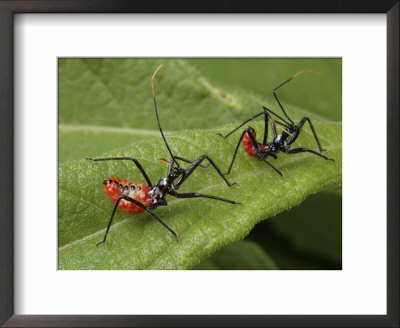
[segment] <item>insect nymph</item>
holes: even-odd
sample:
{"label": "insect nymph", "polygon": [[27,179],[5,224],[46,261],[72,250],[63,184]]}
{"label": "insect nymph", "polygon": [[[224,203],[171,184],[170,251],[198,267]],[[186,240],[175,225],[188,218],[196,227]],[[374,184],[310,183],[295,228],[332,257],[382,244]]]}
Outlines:
{"label": "insect nymph", "polygon": [[[126,160],[133,161],[146,181],[147,184],[135,181],[121,179],[113,177],[103,181],[106,193],[109,198],[115,204],[103,240],[96,245],[105,243],[109,231],[117,208],[127,213],[136,214],[146,211],[172,233],[178,241],[178,236],[176,232],[167,225],[154,211],[158,207],[167,205],[166,195],[170,195],[179,198],[193,198],[202,197],[227,202],[233,204],[241,204],[238,202],[211,195],[207,195],[194,192],[182,193],[177,192],[181,186],[198,167],[206,168],[200,164],[207,159],[221,177],[229,187],[232,185],[212,159],[207,155],[203,155],[193,161],[174,155],[171,150],[168,144],[161,127],[158,115],[157,105],[154,86],[154,79],[157,73],[162,66],[161,64],[155,71],[152,77],[151,82],[155,113],[160,132],[172,160],[159,159],[159,161],[168,165],[168,169],[167,176],[161,179],[154,185],[137,159],[130,157],[96,158],[98,159],[87,158],[87,160],[96,161],[105,161]],[[179,166],[178,160],[191,164],[186,169]]]}
{"label": "insect nymph", "polygon": [[[256,131],[250,126],[243,132],[236,147],[230,166],[226,174],[230,174],[240,143],[242,142],[245,150],[249,155],[255,157],[269,165],[273,169],[280,175],[283,176],[282,172],[273,165],[267,158],[269,156],[277,159],[278,153],[283,152],[289,155],[304,152],[308,152],[318,156],[324,159],[334,161],[321,153],[326,150],[322,148],[314,127],[311,121],[308,117],[302,118],[297,125],[287,114],[276,94],[277,89],[284,85],[304,72],[310,72],[322,74],[318,72],[310,70],[304,70],[297,73],[284,82],[277,86],[273,91],[274,96],[282,111],[286,118],[286,120],[263,105],[263,111],[252,116],[226,135],[217,134],[225,139],[244,125],[250,121],[264,114],[264,137],[262,143],[256,140]],[[320,153],[308,148],[302,147],[290,149],[292,144],[296,141],[306,121],[310,125],[313,135],[318,146]],[[268,129],[269,121],[273,132],[273,140],[267,144]],[[277,125],[284,127],[282,134],[278,134],[276,130]]]}

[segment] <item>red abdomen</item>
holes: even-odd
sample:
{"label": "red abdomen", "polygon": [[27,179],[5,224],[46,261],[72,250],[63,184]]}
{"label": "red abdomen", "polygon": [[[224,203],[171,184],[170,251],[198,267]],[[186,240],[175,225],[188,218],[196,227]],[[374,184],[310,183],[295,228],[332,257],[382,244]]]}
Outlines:
{"label": "red abdomen", "polygon": [[[255,140],[256,134],[256,133],[253,129],[252,132],[246,132],[243,136],[242,140],[243,146],[245,150],[250,156],[257,157],[253,143],[249,135],[249,133],[252,133]],[[257,143],[260,151],[265,149],[265,146],[256,140]]]}
{"label": "red abdomen", "polygon": [[[109,199],[115,204],[117,200],[121,195],[125,195],[140,202],[141,203],[146,206],[149,206],[152,202],[148,194],[151,189],[150,187],[140,182],[122,179],[111,177],[103,182],[105,186],[105,191]],[[123,211],[127,213],[134,214],[140,213],[145,210],[129,201],[122,199],[119,203],[118,208]]]}

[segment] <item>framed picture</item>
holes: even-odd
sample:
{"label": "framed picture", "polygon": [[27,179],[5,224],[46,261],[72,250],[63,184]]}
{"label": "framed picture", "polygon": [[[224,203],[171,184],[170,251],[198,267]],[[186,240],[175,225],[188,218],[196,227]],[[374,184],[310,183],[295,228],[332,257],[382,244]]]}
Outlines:
{"label": "framed picture", "polygon": [[[181,3],[151,3],[158,15],[144,2],[115,3],[94,1],[90,3],[2,1],[0,5],[2,25],[1,44],[2,82],[2,179],[10,187],[2,190],[4,214],[1,223],[2,262],[1,285],[1,322],[6,326],[49,326],[53,325],[88,326],[202,325],[293,326],[398,325],[398,205],[398,137],[398,14],[398,2],[340,5],[336,2],[308,3],[296,9],[296,2],[215,4],[212,10],[206,3],[188,8]],[[238,13],[242,15],[192,15],[198,13]]]}
{"label": "framed picture", "polygon": [[[342,270],[341,143],[341,58],[134,58],[58,58],[59,119],[58,140],[59,178],[58,221],[58,270],[214,269],[259,270],[277,269]],[[293,108],[290,117],[274,98],[272,91],[289,76],[296,76],[275,91],[278,100],[288,96],[302,99],[307,109]],[[274,215],[304,199],[304,193],[312,195],[320,190],[327,191],[310,198],[293,212]],[[243,124],[249,124],[259,131],[259,137],[253,132],[259,151],[258,156]],[[277,235],[283,234],[301,244],[297,253]],[[271,90],[269,99],[258,100],[257,85],[262,96],[265,88]],[[271,161],[269,157],[279,155],[278,149],[289,162]],[[239,130],[224,139],[216,133],[228,134],[239,125]],[[304,169],[313,176],[312,183],[304,179]],[[132,196],[150,207],[137,207]],[[323,96],[313,104],[312,91]],[[252,215],[243,213],[249,207],[258,209]],[[136,177],[135,183],[116,176]],[[287,248],[287,255],[272,253]],[[245,149],[236,150],[241,138]],[[329,78],[322,78],[320,71],[328,72]],[[152,193],[162,193],[150,202]],[[263,142],[265,126],[270,130]],[[256,182],[268,181],[268,188]],[[230,85],[230,89],[223,89],[220,85]],[[317,70],[304,70],[303,67],[312,67]],[[253,226],[256,219],[264,222]],[[306,256],[307,248],[314,256]],[[259,110],[261,102],[267,108]],[[116,205],[121,211],[112,211]],[[262,220],[270,216],[271,222]],[[149,215],[135,216],[143,212]],[[301,156],[308,152],[311,156]]]}

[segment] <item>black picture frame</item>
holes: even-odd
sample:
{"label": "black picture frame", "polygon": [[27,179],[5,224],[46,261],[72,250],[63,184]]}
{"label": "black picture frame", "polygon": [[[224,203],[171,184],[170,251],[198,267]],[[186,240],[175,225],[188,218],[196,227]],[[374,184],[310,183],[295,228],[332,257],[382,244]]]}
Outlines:
{"label": "black picture frame", "polygon": [[[171,0],[141,0],[137,1],[119,0],[76,1],[72,0],[7,1],[0,1],[0,150],[0,180],[2,184],[0,191],[1,216],[0,223],[0,323],[6,327],[143,327],[158,326],[193,327],[202,326],[263,327],[399,327],[399,162],[399,1],[393,0],[274,0],[270,1],[250,0],[205,0],[199,1]],[[284,316],[280,315],[228,316],[219,315],[207,316],[168,315],[150,316],[136,315],[132,316],[48,315],[14,315],[13,299],[13,211],[14,197],[13,178],[14,174],[13,147],[13,42],[14,14],[19,13],[157,13],[385,13],[387,17],[387,177],[387,315],[296,315]]]}

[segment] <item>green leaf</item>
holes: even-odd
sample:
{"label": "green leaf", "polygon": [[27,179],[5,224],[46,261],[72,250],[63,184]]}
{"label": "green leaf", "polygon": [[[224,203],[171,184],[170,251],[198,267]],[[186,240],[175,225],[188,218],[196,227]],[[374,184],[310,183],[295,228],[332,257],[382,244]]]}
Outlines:
{"label": "green leaf", "polygon": [[225,246],[209,257],[201,262],[192,269],[197,270],[250,270],[275,270],[279,268],[274,261],[260,246],[253,242],[249,241],[236,241]]}
{"label": "green leaf", "polygon": [[[178,130],[203,127],[214,127],[248,117],[248,113],[261,108],[262,101],[254,107],[254,98],[249,98],[247,94],[233,96],[225,93],[214,86],[185,60],[155,59],[75,59],[67,58],[59,60],[59,120],[60,124],[79,125],[90,125],[112,127],[120,127],[134,129],[148,129],[155,130],[156,126],[154,117],[153,102],[150,83],[152,74],[159,64],[164,64],[162,71],[157,75],[156,86],[158,101],[162,110],[163,124],[165,130]],[[247,108],[251,104],[253,108]]]}
{"label": "green leaf", "polygon": [[[157,214],[178,233],[180,239],[177,243],[171,234],[149,215],[145,213],[133,216],[118,211],[107,241],[104,245],[96,248],[96,242],[101,240],[110,217],[113,206],[104,193],[102,180],[112,176],[143,181],[133,163],[111,162],[92,163],[84,160],[65,163],[59,167],[59,269],[186,269],[192,267],[221,247],[232,241],[243,239],[256,223],[299,204],[308,196],[323,190],[341,187],[341,123],[314,122],[322,144],[328,150],[325,154],[336,161],[326,161],[312,154],[281,155],[273,163],[285,174],[283,179],[265,164],[240,151],[232,173],[229,179],[238,183],[229,189],[211,167],[205,170],[198,169],[182,187],[179,192],[200,192],[243,202],[241,206],[205,199],[170,199],[168,207],[157,209]],[[171,147],[177,155],[192,159],[207,153],[223,170],[227,168],[240,134],[238,133],[226,140],[216,136],[217,132],[229,132],[236,124],[231,124],[214,130],[194,130],[171,134],[168,138]],[[140,161],[154,183],[166,175],[166,166],[156,161],[160,157],[169,157],[163,142],[159,139],[139,142],[104,154],[104,156],[133,156]],[[316,144],[309,129],[305,129],[295,144],[315,149]],[[263,122],[255,122],[252,126],[259,131],[263,131]]]}

